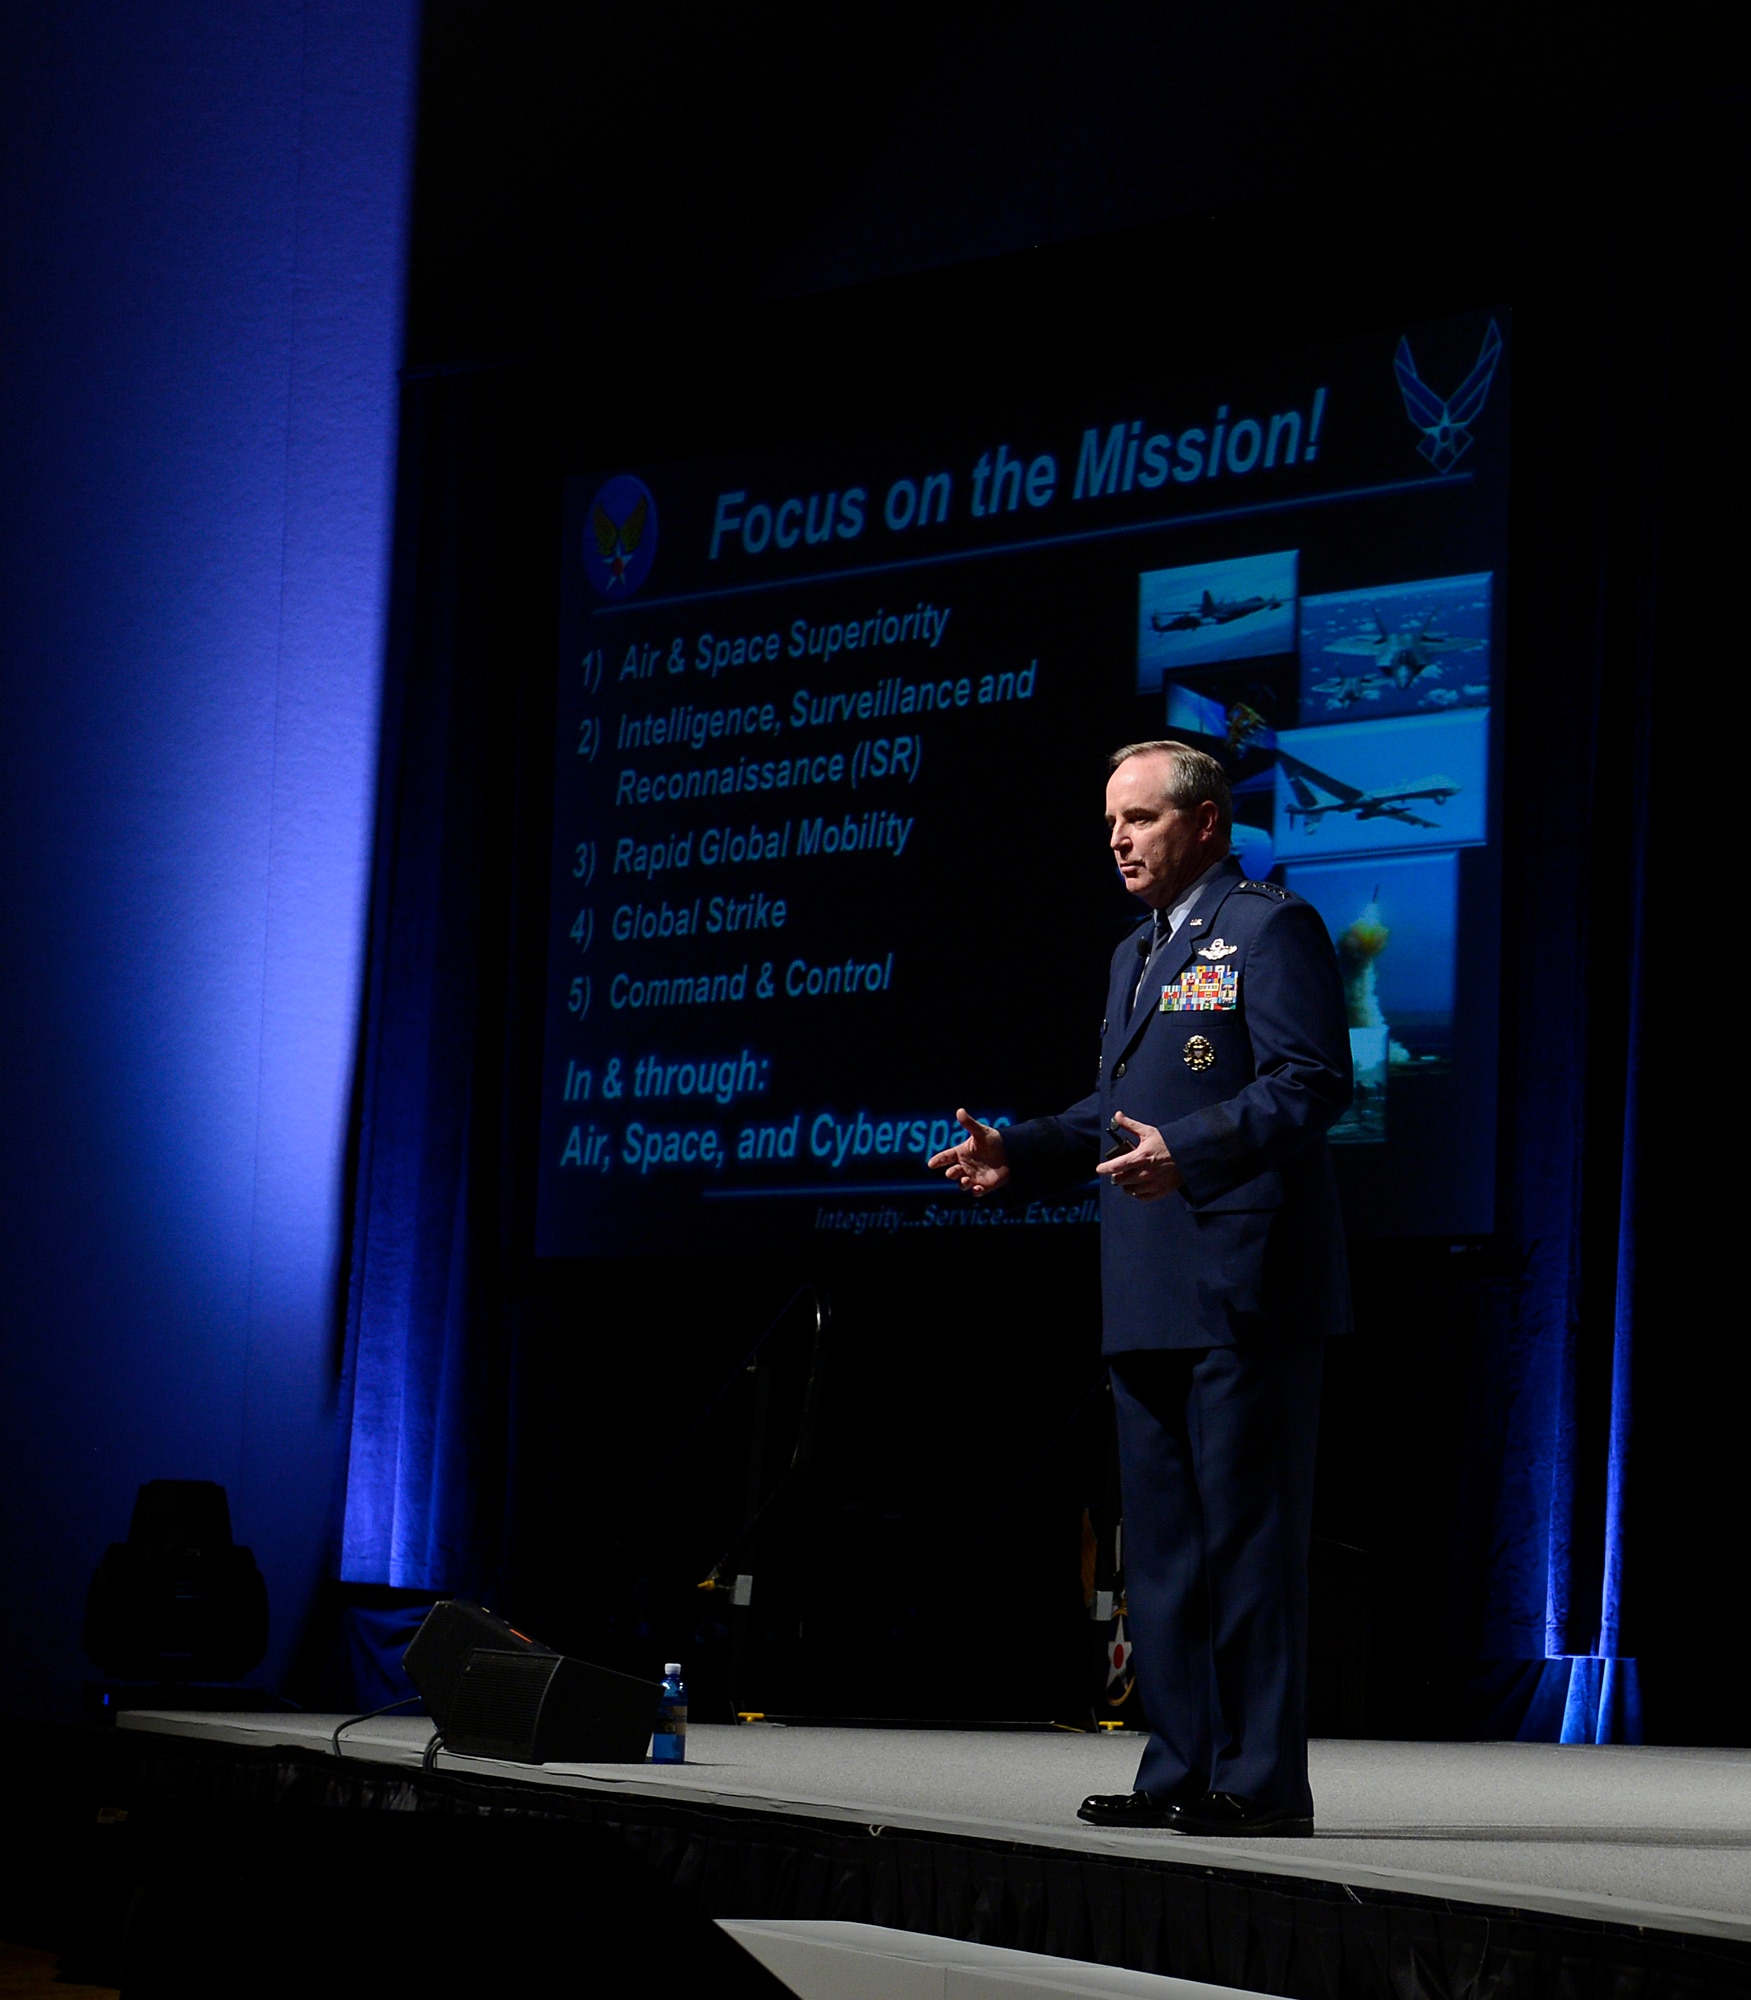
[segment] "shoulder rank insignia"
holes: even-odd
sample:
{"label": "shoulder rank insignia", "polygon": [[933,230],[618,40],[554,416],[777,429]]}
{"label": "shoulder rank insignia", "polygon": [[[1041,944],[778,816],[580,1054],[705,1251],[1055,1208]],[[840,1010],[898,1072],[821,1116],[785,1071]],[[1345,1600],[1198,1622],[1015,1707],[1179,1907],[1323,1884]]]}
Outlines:
{"label": "shoulder rank insignia", "polygon": [[1199,947],[1197,955],[1205,960],[1221,960],[1235,955],[1239,947],[1227,943],[1219,934],[1207,944]]}
{"label": "shoulder rank insignia", "polygon": [[1241,893],[1249,893],[1267,896],[1282,902],[1288,901],[1290,892],[1278,885],[1270,882],[1245,879],[1236,885],[1236,892]]}

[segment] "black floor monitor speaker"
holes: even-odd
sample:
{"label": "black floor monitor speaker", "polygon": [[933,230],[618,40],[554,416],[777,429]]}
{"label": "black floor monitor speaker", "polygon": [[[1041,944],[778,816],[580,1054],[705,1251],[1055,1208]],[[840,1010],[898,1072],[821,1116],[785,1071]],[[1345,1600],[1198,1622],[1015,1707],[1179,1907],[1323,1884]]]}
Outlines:
{"label": "black floor monitor speaker", "polygon": [[662,1690],[659,1685],[559,1655],[474,1649],[467,1660],[444,1739],[444,1749],[461,1754],[530,1762],[641,1762],[646,1756]]}
{"label": "black floor monitor speaker", "polygon": [[445,1749],[459,1754],[525,1762],[638,1762],[645,1758],[661,1694],[660,1684],[584,1663],[542,1646],[480,1606],[461,1600],[443,1600],[434,1606],[404,1654],[404,1666],[437,1725]]}
{"label": "black floor monitor speaker", "polygon": [[403,1667],[440,1731],[446,1731],[470,1654],[477,1648],[555,1658],[553,1650],[534,1641],[480,1605],[461,1599],[443,1599],[434,1604],[403,1655]]}

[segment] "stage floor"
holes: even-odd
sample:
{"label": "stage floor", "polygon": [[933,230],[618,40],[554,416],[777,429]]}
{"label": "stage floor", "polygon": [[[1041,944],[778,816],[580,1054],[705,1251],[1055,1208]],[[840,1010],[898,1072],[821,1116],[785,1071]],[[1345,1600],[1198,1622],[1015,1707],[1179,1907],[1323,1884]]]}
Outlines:
{"label": "stage floor", "polygon": [[[1313,1840],[1200,1840],[1160,1833],[1115,1833],[1082,1826],[1074,1809],[1087,1792],[1128,1790],[1138,1754],[1137,1738],[1064,1732],[759,1725],[692,1727],[687,1765],[509,1765],[439,1753],[434,1767],[547,1786],[557,1785],[1048,1847],[1296,1876],[1508,1910],[1548,1913],[1751,1943],[1751,1751],[1628,1747],[1320,1741],[1311,1748],[1318,1833]],[[121,1728],[232,1744],[326,1750],[339,1716],[138,1712],[118,1716]],[[353,1727],[341,1740],[346,1758],[418,1770],[432,1726],[426,1721],[386,1718]]]}

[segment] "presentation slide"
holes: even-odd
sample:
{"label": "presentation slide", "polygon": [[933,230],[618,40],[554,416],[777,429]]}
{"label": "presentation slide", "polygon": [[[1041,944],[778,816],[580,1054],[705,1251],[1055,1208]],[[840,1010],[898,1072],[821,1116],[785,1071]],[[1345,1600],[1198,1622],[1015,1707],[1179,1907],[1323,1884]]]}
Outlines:
{"label": "presentation slide", "polygon": [[1358,1234],[1477,1234],[1494,1227],[1499,772],[1507,518],[1509,314],[1501,307],[1090,395],[734,456],[603,468],[566,481],[551,913],[536,1248],[541,1256],[658,1255],[916,1242],[1032,1240],[1093,1227],[1093,1184],[973,1205],[925,1170],[961,1103],[998,1124],[1061,1108],[1091,1088],[1110,951],[1141,916],[1110,863],[1102,817],[1108,753],[1123,743],[1173,735],[1218,754],[1233,782],[1241,865],[1304,896],[1329,924],[1345,979],[1358,1093],[1334,1137],[1349,1226]]}

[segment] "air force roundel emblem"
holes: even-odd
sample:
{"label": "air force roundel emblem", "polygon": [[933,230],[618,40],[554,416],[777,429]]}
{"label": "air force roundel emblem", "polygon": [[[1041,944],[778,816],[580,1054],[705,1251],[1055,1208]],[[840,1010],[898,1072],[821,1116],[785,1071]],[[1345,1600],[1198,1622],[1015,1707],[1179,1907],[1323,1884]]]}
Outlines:
{"label": "air force roundel emblem", "polygon": [[649,573],[656,550],[658,535],[657,511],[653,497],[643,482],[632,474],[620,474],[606,481],[590,503],[583,536],[583,556],[586,575],[593,589],[604,598],[626,597],[637,591]]}

